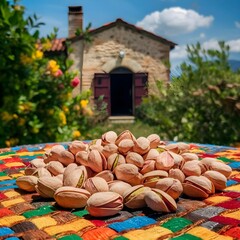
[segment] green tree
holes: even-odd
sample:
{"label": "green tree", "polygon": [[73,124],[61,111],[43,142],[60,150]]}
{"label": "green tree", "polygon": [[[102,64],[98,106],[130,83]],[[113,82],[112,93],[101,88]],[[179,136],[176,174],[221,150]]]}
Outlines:
{"label": "green tree", "polygon": [[240,141],[240,122],[238,121],[240,113],[240,74],[232,71],[228,63],[229,53],[229,47],[223,42],[219,42],[219,50],[206,50],[202,48],[200,44],[192,45],[187,47],[188,57],[188,61],[181,65],[181,75],[174,78],[168,86],[163,85],[159,85],[160,96],[151,96],[145,100],[139,110],[139,116],[147,121],[158,126],[160,132],[166,138],[172,140],[174,139],[184,141],[219,144],[226,145],[235,143]]}

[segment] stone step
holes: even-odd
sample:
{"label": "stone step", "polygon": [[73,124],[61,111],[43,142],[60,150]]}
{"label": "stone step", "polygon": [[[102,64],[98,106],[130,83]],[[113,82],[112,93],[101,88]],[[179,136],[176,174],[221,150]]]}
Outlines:
{"label": "stone step", "polygon": [[112,123],[134,123],[135,121],[135,117],[133,116],[110,116],[108,119],[109,122]]}

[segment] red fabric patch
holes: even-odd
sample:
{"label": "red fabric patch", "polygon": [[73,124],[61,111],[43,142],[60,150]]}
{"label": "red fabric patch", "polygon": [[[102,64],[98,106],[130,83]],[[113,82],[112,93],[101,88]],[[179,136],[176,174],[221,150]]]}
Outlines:
{"label": "red fabric patch", "polygon": [[3,158],[3,162],[7,163],[16,162],[22,162],[22,160],[18,157],[13,157],[4,159]]}
{"label": "red fabric patch", "polygon": [[97,227],[105,226],[107,224],[103,221],[99,220],[91,220],[92,223]]}
{"label": "red fabric patch", "polygon": [[240,193],[236,192],[225,192],[220,195],[229,197],[233,198],[237,198],[240,197]]}
{"label": "red fabric patch", "polygon": [[217,158],[218,156],[213,154],[201,153],[197,155],[200,157],[198,158],[204,158],[208,157],[213,158]]}
{"label": "red fabric patch", "polygon": [[230,225],[237,226],[239,223],[240,225],[240,220],[235,219],[227,217],[221,216],[217,216],[210,218],[210,221],[218,222],[218,223],[226,225]]}
{"label": "red fabric patch", "polygon": [[10,209],[6,208],[1,208],[0,211],[0,217],[2,217],[13,214],[14,212],[13,213]]}
{"label": "red fabric patch", "polygon": [[18,149],[17,153],[24,152],[30,152],[26,149],[28,148],[23,148],[19,150]]}
{"label": "red fabric patch", "polygon": [[1,170],[9,168],[3,164],[1,164],[0,167]]}
{"label": "red fabric patch", "polygon": [[240,227],[234,227],[230,229],[223,234],[229,236],[230,236],[237,239],[240,239]]}
{"label": "red fabric patch", "polygon": [[230,179],[238,182],[240,182],[240,178],[239,178],[234,177]]}
{"label": "red fabric patch", "polygon": [[228,209],[236,209],[240,208],[240,201],[235,200],[232,200],[228,201],[217,204],[217,206],[222,207]]}
{"label": "red fabric patch", "polygon": [[6,195],[0,192],[0,200],[6,199],[8,197]]}

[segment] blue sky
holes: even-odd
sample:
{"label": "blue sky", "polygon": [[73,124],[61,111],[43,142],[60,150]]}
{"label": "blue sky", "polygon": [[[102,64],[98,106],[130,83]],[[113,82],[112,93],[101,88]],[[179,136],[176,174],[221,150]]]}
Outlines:
{"label": "blue sky", "polygon": [[170,40],[178,44],[171,52],[170,57],[173,69],[179,64],[186,59],[186,53],[185,49],[187,44],[194,44],[199,41],[205,48],[218,48],[218,41],[225,41],[230,47],[230,58],[240,60],[240,0],[43,0],[39,1],[35,0],[21,0],[20,3],[25,6],[27,15],[31,15],[35,13],[45,25],[40,28],[42,37],[52,32],[54,27],[59,28],[58,37],[67,37],[68,31],[68,6],[82,6],[84,14],[84,27],[91,23],[93,28],[99,27],[106,23],[114,21],[118,18],[121,18],[129,23],[138,25],[145,29]]}

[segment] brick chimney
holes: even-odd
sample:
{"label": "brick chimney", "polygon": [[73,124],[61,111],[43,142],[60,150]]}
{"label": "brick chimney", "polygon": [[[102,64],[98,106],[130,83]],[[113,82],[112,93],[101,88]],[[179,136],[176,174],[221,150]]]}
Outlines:
{"label": "brick chimney", "polygon": [[75,35],[76,30],[78,29],[82,30],[83,26],[83,17],[82,6],[69,6],[68,17],[68,37],[74,37]]}

